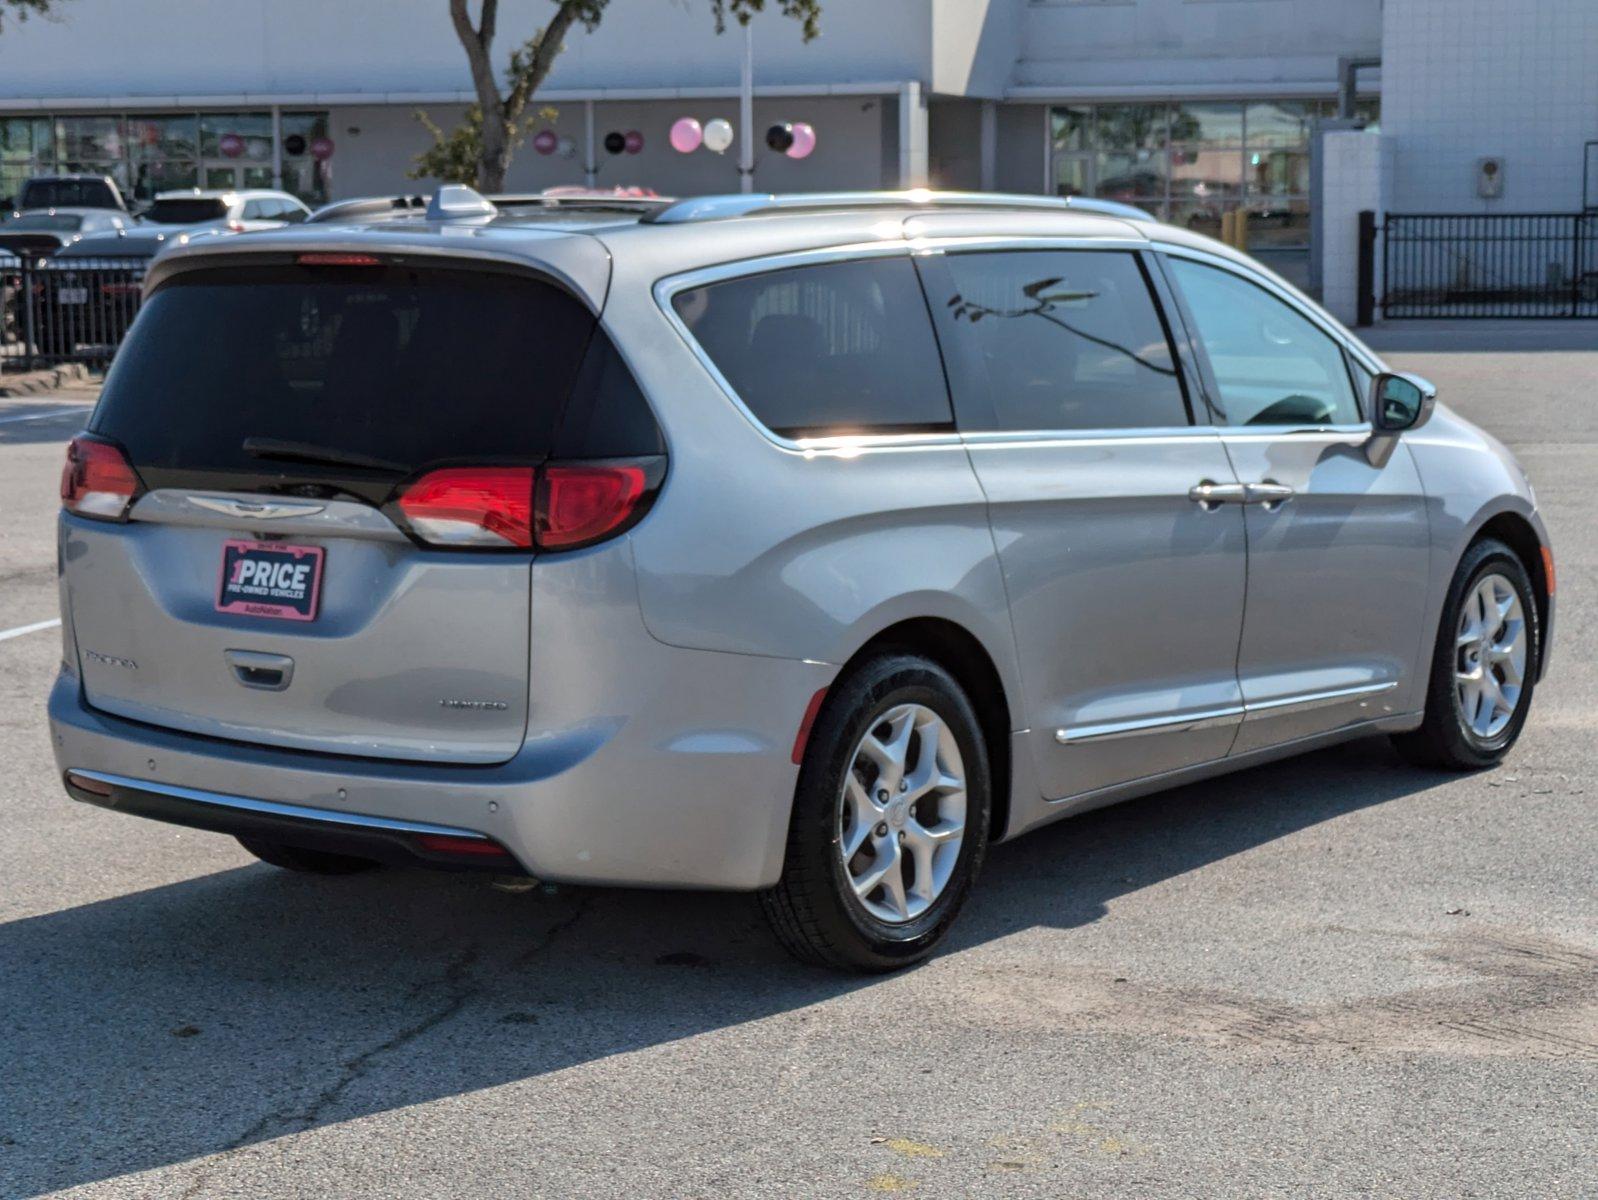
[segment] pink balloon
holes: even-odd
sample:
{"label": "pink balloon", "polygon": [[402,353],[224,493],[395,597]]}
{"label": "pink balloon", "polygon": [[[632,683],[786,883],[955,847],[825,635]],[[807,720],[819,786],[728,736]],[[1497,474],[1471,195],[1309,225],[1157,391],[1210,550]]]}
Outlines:
{"label": "pink balloon", "polygon": [[545,129],[540,131],[534,136],[532,144],[535,151],[541,155],[549,155],[555,152],[558,146],[559,139],[557,134],[552,129]]}
{"label": "pink balloon", "polygon": [[643,150],[645,143],[644,135],[636,129],[625,133],[624,148],[626,153],[636,155]]}
{"label": "pink balloon", "polygon": [[676,121],[672,126],[670,132],[670,143],[675,150],[683,154],[691,153],[699,148],[703,141],[703,130],[699,121],[691,117],[685,117]]}
{"label": "pink balloon", "polygon": [[810,124],[801,122],[792,124],[793,143],[785,153],[789,157],[797,160],[807,158],[817,147],[817,133]]}

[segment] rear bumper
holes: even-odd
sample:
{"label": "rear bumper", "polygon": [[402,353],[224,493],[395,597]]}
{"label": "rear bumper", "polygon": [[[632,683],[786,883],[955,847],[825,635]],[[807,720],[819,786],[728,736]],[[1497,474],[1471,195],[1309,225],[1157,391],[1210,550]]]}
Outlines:
{"label": "rear bumper", "polygon": [[296,751],[210,738],[126,720],[89,707],[75,674],[61,673],[48,701],[53,747],[59,769],[113,779],[109,797],[68,786],[74,798],[118,811],[224,833],[266,838],[389,862],[459,867],[456,856],[429,856],[415,845],[418,831],[483,838],[510,852],[479,865],[504,873],[519,869],[548,881],[623,886],[753,889],[774,884],[780,869],[797,768],[789,761],[795,730],[812,693],[827,682],[827,668],[793,661],[657,647],[655,679],[634,716],[599,719],[530,737],[513,759],[490,767],[413,763]]}
{"label": "rear bumper", "polygon": [[[316,809],[128,778],[94,771],[70,770],[63,776],[67,792],[75,799],[115,811],[238,837],[253,837],[309,849],[364,858],[393,865],[516,873],[520,870],[508,851],[480,833],[458,828]],[[460,848],[450,853],[440,852],[438,838]]]}

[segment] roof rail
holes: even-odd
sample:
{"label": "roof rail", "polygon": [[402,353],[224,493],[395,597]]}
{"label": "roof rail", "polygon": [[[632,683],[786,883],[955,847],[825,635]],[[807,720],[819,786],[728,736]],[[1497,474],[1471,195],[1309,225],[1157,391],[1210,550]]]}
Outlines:
{"label": "roof rail", "polygon": [[945,192],[918,189],[906,191],[712,195],[683,200],[642,218],[646,223],[683,224],[771,213],[908,207],[1018,210],[1087,211],[1131,220],[1152,221],[1152,217],[1143,210],[1114,202],[1078,197],[970,192]]}

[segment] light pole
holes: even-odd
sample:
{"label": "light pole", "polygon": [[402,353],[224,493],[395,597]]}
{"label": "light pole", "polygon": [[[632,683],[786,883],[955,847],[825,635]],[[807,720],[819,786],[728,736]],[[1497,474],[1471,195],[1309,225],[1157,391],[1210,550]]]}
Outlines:
{"label": "light pole", "polygon": [[753,191],[754,154],[753,105],[753,60],[752,21],[744,23],[744,45],[740,99],[740,158],[739,163],[740,191],[747,194]]}

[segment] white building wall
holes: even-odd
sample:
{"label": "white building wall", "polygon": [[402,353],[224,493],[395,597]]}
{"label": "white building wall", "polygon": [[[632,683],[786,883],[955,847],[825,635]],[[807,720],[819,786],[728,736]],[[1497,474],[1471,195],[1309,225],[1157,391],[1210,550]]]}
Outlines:
{"label": "white building wall", "polygon": [[1026,0],[1016,83],[1021,86],[1055,86],[1085,94],[1134,95],[1150,90],[1194,94],[1205,89],[1238,95],[1265,87],[1287,95],[1296,90],[1323,92],[1336,77],[1336,58],[1379,54],[1382,31],[1382,0]]}
{"label": "white building wall", "polygon": [[[1328,132],[1323,138],[1322,255],[1323,305],[1343,323],[1353,325],[1357,315],[1358,214],[1366,209],[1375,212],[1379,223],[1386,206],[1386,182],[1391,176],[1394,152],[1391,140],[1378,133],[1358,131]],[[1382,288],[1380,255],[1376,264],[1375,293],[1380,296]]]}
{"label": "white building wall", "polygon": [[[442,0],[173,0],[137,3],[126,0],[70,0],[49,17],[8,23],[0,43],[0,108],[12,101],[73,97],[140,97],[453,92],[471,89],[465,59]],[[573,32],[548,82],[549,89],[737,87],[743,42],[736,32],[714,37],[709,0],[613,0],[595,33]],[[932,69],[932,0],[829,0],[818,40],[804,44],[798,23],[769,12],[755,20],[757,79],[764,85],[929,79]],[[495,54],[501,62],[547,18],[548,0],[508,0],[502,5]]]}
{"label": "white building wall", "polygon": [[[1396,210],[1410,212],[1576,211],[1582,204],[1583,142],[1598,139],[1598,0],[1387,0],[1384,24],[1382,126],[1397,146],[1392,200]],[[1477,159],[1493,154],[1505,158],[1503,197],[1492,201],[1477,196]]]}

